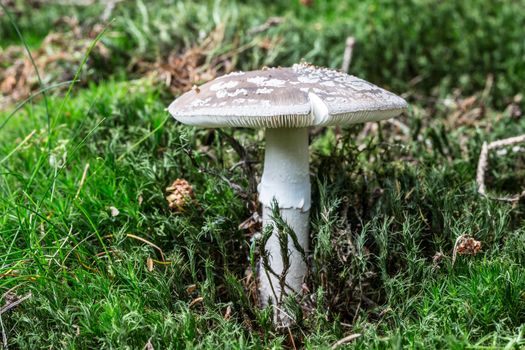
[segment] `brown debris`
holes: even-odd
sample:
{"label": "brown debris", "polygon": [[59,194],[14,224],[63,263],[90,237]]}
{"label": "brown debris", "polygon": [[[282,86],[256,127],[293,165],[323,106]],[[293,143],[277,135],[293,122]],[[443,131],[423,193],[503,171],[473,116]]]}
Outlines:
{"label": "brown debris", "polygon": [[[168,87],[173,94],[177,95],[193,88],[198,92],[198,84],[214,79],[218,75],[233,72],[239,54],[254,47],[269,51],[281,43],[282,38],[258,38],[243,44],[236,39],[228,50],[223,49],[225,36],[225,24],[220,24],[201,42],[195,46],[172,52],[153,61],[144,60],[139,57],[133,58],[127,69],[138,75],[150,78]],[[74,17],[64,17],[56,21],[57,25],[69,28],[66,32],[48,34],[38,49],[31,52],[43,82],[48,86],[52,84],[71,80],[94,39],[104,30],[103,25],[97,24],[89,28],[82,28]],[[23,47],[13,46],[0,50],[0,109],[26,98],[41,87],[33,66]],[[89,56],[97,56],[106,61],[111,55],[110,50],[99,41]],[[269,26],[280,25],[280,18],[269,18]]]}
{"label": "brown debris", "polygon": [[[135,61],[129,68],[144,76],[148,76],[162,83],[169,88],[172,93],[176,95],[193,89],[198,92],[198,85],[211,80],[220,75],[233,72],[237,58],[240,53],[256,46],[268,51],[272,49],[281,42],[281,38],[278,37],[271,41],[265,40],[253,40],[246,44],[240,44],[236,39],[233,44],[233,47],[225,52],[220,48],[224,46],[225,30],[225,24],[221,23],[214,30],[209,33],[207,38],[197,45],[187,49],[182,52],[171,52],[167,57],[161,57],[154,62],[142,61]],[[277,18],[270,18],[272,25],[276,25],[280,23]]]}
{"label": "brown debris", "polygon": [[488,100],[491,91],[494,84],[494,75],[489,74],[486,80],[484,89],[481,93],[463,98],[460,96],[461,92],[459,89],[454,91],[454,101],[449,101],[449,107],[452,107],[452,113],[448,114],[447,121],[452,129],[462,126],[467,126],[471,127],[480,125],[480,121],[486,117],[487,113],[486,101]]}
{"label": "brown debris", "polygon": [[266,22],[259,26],[255,27],[248,31],[249,36],[250,35],[254,35],[259,33],[264,32],[273,27],[278,26],[283,23],[284,23],[285,19],[282,17],[269,17]]}
{"label": "brown debris", "polygon": [[160,58],[156,62],[138,61],[133,64],[139,73],[153,77],[154,79],[164,83],[170,89],[172,93],[177,94],[190,90],[196,84],[214,79],[219,73],[230,73],[233,69],[233,65],[231,61],[231,56],[236,52],[231,52],[215,57],[208,61],[209,56],[223,43],[225,31],[225,25],[218,25],[200,45],[191,48],[182,53],[178,52],[173,52],[166,58]]}
{"label": "brown debris", "polygon": [[241,230],[247,230],[251,233],[254,234],[255,232],[259,232],[261,231],[262,219],[260,215],[256,212],[257,211],[253,212],[251,216],[246,219],[246,220],[239,224],[238,229]]}
{"label": "brown debris", "polygon": [[453,251],[452,261],[452,265],[454,265],[457,255],[470,255],[474,256],[481,252],[481,242],[469,235],[460,235],[456,240]]}
{"label": "brown debris", "polygon": [[457,253],[461,255],[474,255],[478,254],[481,250],[481,242],[474,239],[474,238],[470,237],[466,237],[461,240],[457,247]]}
{"label": "brown debris", "polygon": [[180,212],[184,210],[184,207],[192,201],[194,197],[193,189],[190,183],[183,179],[176,179],[171,186],[167,187],[166,191],[168,194],[166,198],[168,202],[169,208],[176,212]]}
{"label": "brown debris", "polygon": [[[97,35],[103,31],[103,26],[95,26],[89,30],[85,30],[79,26],[78,20],[73,17],[63,17],[57,21],[57,24],[65,25],[70,29],[66,32],[60,33],[50,33],[46,36],[38,49],[32,50],[31,54],[44,84],[48,86],[55,83],[71,80]],[[41,88],[35,69],[24,47],[20,46],[11,46],[0,50],[0,110],[13,103],[29,97],[32,93]],[[109,50],[99,41],[90,55],[96,55],[104,59],[109,58]]]}
{"label": "brown debris", "polygon": [[453,104],[453,112],[449,114],[447,118],[447,122],[451,128],[456,128],[460,126],[472,126],[476,125],[479,121],[485,117],[486,113],[486,108],[484,103],[482,99],[475,95],[464,98],[458,98]]}

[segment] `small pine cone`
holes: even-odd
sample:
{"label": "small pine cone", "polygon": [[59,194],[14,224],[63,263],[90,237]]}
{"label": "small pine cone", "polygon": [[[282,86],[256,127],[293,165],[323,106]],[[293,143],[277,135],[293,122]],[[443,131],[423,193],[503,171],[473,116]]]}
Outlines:
{"label": "small pine cone", "polygon": [[464,237],[460,242],[457,247],[457,253],[461,255],[474,255],[478,254],[481,250],[481,242],[471,237]]}
{"label": "small pine cone", "polygon": [[180,212],[187,204],[191,202],[194,196],[193,191],[191,184],[187,181],[183,179],[176,179],[171,186],[166,188],[167,195],[166,199],[168,203],[170,209]]}

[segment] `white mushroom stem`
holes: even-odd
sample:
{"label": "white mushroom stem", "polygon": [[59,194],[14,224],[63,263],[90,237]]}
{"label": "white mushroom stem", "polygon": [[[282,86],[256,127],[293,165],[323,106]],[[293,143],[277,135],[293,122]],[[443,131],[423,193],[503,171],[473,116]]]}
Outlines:
{"label": "white mushroom stem", "polygon": [[265,250],[268,255],[268,260],[271,271],[265,270],[262,264],[260,270],[260,294],[263,305],[267,305],[268,301],[277,306],[284,296],[294,292],[300,292],[306,271],[306,262],[304,257],[297,249],[292,237],[288,237],[289,266],[284,279],[285,283],[284,294],[281,285],[280,278],[284,267],[278,229],[273,221],[271,208],[274,199],[277,201],[281,216],[288,225],[295,233],[298,243],[306,253],[308,249],[308,237],[309,223],[310,195],[308,132],[308,128],[267,128],[266,133],[266,146],[263,175],[259,188],[259,200],[263,206],[263,226],[273,225],[273,232],[266,245]]}

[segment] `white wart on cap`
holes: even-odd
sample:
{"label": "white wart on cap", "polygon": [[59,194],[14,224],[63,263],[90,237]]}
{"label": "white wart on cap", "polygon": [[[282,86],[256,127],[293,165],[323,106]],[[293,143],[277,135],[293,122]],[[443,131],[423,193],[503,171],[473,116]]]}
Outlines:
{"label": "white wart on cap", "polygon": [[353,76],[326,68],[321,68],[306,64],[297,64],[289,68],[272,68],[247,72],[237,72],[222,76],[182,95],[169,106],[168,110],[180,122],[191,125],[207,127],[237,127],[270,128],[322,126],[351,124],[385,119],[397,116],[406,109],[407,104],[404,99],[375,85]]}

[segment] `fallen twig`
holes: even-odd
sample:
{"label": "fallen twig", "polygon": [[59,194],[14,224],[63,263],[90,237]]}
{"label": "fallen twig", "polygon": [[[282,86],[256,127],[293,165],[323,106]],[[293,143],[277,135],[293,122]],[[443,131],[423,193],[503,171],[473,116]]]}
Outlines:
{"label": "fallen twig", "polygon": [[343,59],[341,70],[346,73],[348,73],[349,67],[351,63],[353,50],[355,43],[355,39],[353,36],[349,36],[346,40],[346,44]]}
{"label": "fallen twig", "polygon": [[288,331],[288,335],[289,335],[292,346],[293,349],[296,350],[297,350],[297,349],[294,339],[293,335],[291,331],[290,327],[286,327]]}
{"label": "fallen twig", "polygon": [[32,293],[30,292],[26,294],[26,295],[11,301],[9,301],[1,308],[0,309],[0,315],[12,309],[31,297],[32,297]]}
{"label": "fallen twig", "polygon": [[500,140],[494,141],[489,144],[489,149],[492,149],[504,146],[507,146],[519,143],[525,142],[525,135],[519,135],[521,136],[512,137]]}
{"label": "fallen twig", "polygon": [[331,347],[332,350],[336,349],[342,345],[346,344],[362,336],[358,333],[355,334],[352,334],[341,339],[334,343]]}
{"label": "fallen twig", "polygon": [[294,317],[293,317],[283,309],[275,304],[271,304],[274,309],[274,319],[278,329],[290,328],[289,327],[290,325],[295,323],[296,321]]}
{"label": "fallen twig", "polygon": [[486,196],[486,188],[484,180],[486,170],[488,166],[488,145],[485,141],[482,146],[482,149],[480,154],[478,163],[476,176],[476,180],[478,187],[478,192],[482,195]]}
{"label": "fallen twig", "polygon": [[476,181],[478,186],[478,193],[486,197],[497,200],[509,202],[516,202],[525,196],[525,190],[518,194],[510,196],[496,197],[490,196],[486,193],[485,176],[488,166],[488,154],[489,150],[512,145],[519,143],[525,142],[525,135],[521,135],[491,142],[487,144],[486,142],[483,143],[479,158],[477,169],[476,177]]}
{"label": "fallen twig", "polygon": [[248,34],[250,35],[254,35],[268,30],[268,29],[272,27],[277,26],[284,22],[284,18],[282,17],[269,17],[266,22],[261,25],[255,27],[250,30],[249,30]]}
{"label": "fallen twig", "polygon": [[198,297],[191,301],[189,305],[188,304],[188,308],[190,308],[196,304],[199,303],[203,302],[204,298],[201,296],[202,297]]}
{"label": "fallen twig", "polygon": [[141,237],[137,236],[133,234],[126,234],[127,237],[135,239],[147,244],[159,251],[160,255],[161,255],[162,261],[165,261],[164,253],[163,253],[162,249],[153,243]]}

